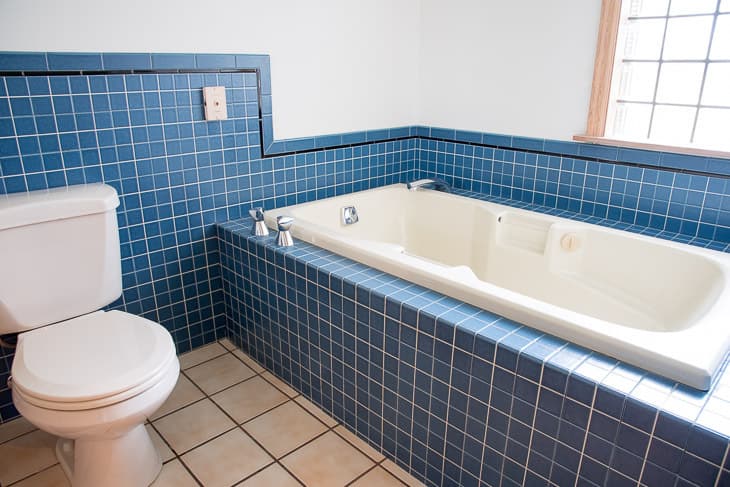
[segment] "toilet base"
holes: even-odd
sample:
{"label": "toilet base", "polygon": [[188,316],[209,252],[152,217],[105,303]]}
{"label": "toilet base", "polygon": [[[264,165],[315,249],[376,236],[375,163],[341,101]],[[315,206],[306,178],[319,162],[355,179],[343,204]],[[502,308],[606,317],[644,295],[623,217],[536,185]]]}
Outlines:
{"label": "toilet base", "polygon": [[74,487],[131,487],[148,486],[157,478],[162,467],[162,462],[144,426],[138,425],[123,436],[107,439],[79,439],[75,440],[59,438],[56,447],[56,455],[62,468]]}

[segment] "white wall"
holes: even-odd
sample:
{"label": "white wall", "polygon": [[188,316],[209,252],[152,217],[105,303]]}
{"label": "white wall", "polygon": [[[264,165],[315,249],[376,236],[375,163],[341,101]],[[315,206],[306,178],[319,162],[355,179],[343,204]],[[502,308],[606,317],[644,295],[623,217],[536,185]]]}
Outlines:
{"label": "white wall", "polygon": [[421,83],[420,120],[427,125],[517,135],[568,140],[574,135],[584,132],[590,93],[601,0],[421,0]]}
{"label": "white wall", "polygon": [[122,2],[95,0],[0,0],[0,50],[42,51],[197,52],[265,53],[271,56],[275,135],[277,139],[417,124],[567,140],[585,128],[601,0],[278,0],[254,1],[238,0],[129,0]]}
{"label": "white wall", "polygon": [[13,51],[156,52],[262,53],[271,55],[274,132],[277,139],[417,124],[418,84],[419,0],[307,0],[207,0],[203,1],[183,0],[0,0],[0,50]]}

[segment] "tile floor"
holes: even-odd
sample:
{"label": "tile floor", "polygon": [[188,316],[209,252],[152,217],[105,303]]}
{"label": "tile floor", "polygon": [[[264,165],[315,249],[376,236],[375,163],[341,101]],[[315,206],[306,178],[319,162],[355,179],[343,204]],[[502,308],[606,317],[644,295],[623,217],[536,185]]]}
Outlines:
{"label": "tile floor", "polygon": [[[147,427],[164,462],[161,474],[153,485],[157,487],[216,486],[346,486],[416,486],[421,484],[298,393],[261,367],[226,339],[180,356],[182,373],[168,401],[151,417]],[[38,430],[22,418],[0,425],[0,486],[29,487],[69,486],[66,478],[56,460],[54,452],[55,437]]]}

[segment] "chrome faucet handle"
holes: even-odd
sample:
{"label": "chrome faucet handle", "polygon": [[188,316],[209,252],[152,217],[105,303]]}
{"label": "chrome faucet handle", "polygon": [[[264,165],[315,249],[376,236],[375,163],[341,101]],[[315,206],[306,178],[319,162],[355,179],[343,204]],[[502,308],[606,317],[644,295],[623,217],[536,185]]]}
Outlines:
{"label": "chrome faucet handle", "polygon": [[295,245],[290,232],[290,229],[294,222],[293,218],[289,216],[282,216],[277,216],[277,224],[278,232],[276,241],[277,245],[286,247]]}
{"label": "chrome faucet handle", "polygon": [[256,222],[265,220],[264,219],[264,212],[262,207],[254,207],[249,210],[250,215]]}
{"label": "chrome faucet handle", "polygon": [[264,213],[263,208],[259,207],[249,209],[249,214],[254,220],[254,226],[252,227],[251,234],[257,236],[265,236],[269,235],[269,231],[264,221]]}

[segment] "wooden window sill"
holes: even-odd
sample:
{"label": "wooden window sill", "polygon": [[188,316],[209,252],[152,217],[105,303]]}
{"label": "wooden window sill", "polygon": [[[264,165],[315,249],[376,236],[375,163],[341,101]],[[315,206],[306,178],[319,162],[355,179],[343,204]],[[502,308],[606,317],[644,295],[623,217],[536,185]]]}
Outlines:
{"label": "wooden window sill", "polygon": [[669,152],[707,157],[730,159],[730,151],[715,150],[686,146],[678,146],[657,144],[645,142],[614,139],[610,138],[585,135],[574,135],[573,140],[577,141],[602,145],[665,152]]}

